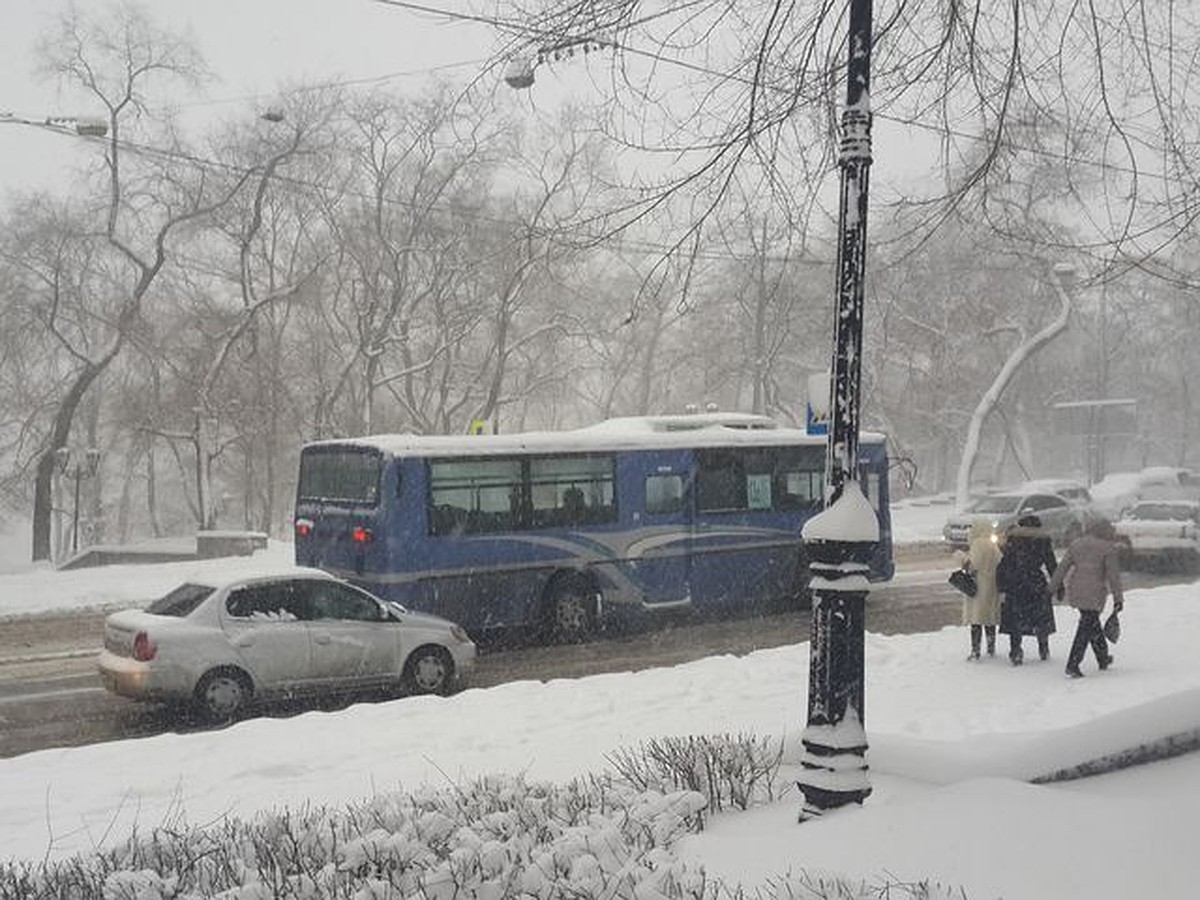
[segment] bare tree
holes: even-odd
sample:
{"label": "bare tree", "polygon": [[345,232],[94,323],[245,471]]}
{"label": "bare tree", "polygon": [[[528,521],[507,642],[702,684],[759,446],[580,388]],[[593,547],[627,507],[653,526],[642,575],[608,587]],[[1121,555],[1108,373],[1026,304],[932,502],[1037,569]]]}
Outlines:
{"label": "bare tree", "polygon": [[[116,314],[102,325],[89,353],[79,358],[54,411],[35,476],[33,524],[33,559],[50,557],[51,492],[57,450],[67,444],[77,409],[88,390],[119,354],[142,313],[143,307],[168,260],[168,238],[185,224],[212,214],[241,189],[244,179],[212,186],[202,171],[197,172],[181,150],[145,156],[127,141],[125,126],[147,112],[147,89],[163,78],[193,83],[204,73],[200,59],[190,46],[156,27],[137,6],[123,6],[109,19],[93,19],[73,7],[41,48],[44,70],[77,86],[105,109],[108,127],[104,164],[107,193],[100,229],[115,259],[113,292],[119,299]],[[149,170],[154,190],[141,190],[137,169]]]}
{"label": "bare tree", "polygon": [[[874,144],[880,159],[895,152],[889,136],[918,141],[927,159],[942,158],[943,191],[914,198],[923,212],[917,227],[928,236],[964,198],[1003,186],[995,164],[1014,149],[1056,163],[1069,173],[1103,173],[1103,196],[1062,197],[1095,231],[1085,239],[1113,244],[1129,256],[1157,256],[1197,207],[1195,160],[1187,148],[1198,136],[1200,121],[1187,98],[1199,25],[1191,6],[1151,0],[999,4],[972,0],[947,4],[901,2],[885,9],[875,29],[870,106],[881,134]],[[660,4],[634,0],[508,0],[495,21],[508,38],[507,57],[527,60],[529,72],[550,65],[584,67],[595,76],[604,130],[648,166],[669,159],[649,191],[643,182],[611,223],[614,229],[660,209],[670,196],[687,195],[707,203],[686,225],[690,234],[740,179],[757,181],[803,227],[820,194],[813,187],[834,165],[838,84],[844,73],[843,3],[783,4],[770,0],[698,0]]]}

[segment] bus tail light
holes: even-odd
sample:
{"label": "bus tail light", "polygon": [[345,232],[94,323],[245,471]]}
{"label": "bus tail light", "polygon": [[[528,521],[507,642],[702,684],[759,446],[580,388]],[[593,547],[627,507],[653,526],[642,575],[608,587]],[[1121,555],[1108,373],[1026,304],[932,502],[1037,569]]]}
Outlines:
{"label": "bus tail light", "polygon": [[298,538],[306,538],[311,535],[314,527],[314,522],[306,518],[298,518],[295,522],[295,533]]}
{"label": "bus tail light", "polygon": [[373,539],[373,534],[372,530],[361,525],[354,527],[351,533],[352,539],[356,544],[365,544],[370,543]]}
{"label": "bus tail light", "polygon": [[138,631],[134,637],[133,648],[133,658],[138,661],[145,662],[151,661],[155,658],[157,651],[157,646],[149,637],[147,633],[143,631]]}

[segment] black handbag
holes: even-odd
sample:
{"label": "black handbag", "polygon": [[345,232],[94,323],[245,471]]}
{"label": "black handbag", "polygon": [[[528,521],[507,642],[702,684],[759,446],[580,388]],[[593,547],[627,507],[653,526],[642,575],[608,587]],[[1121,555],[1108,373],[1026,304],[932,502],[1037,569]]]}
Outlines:
{"label": "black handbag", "polygon": [[976,578],[973,572],[961,568],[955,570],[949,575],[948,583],[962,593],[969,597],[973,597],[977,594],[978,587]]}
{"label": "black handbag", "polygon": [[1121,628],[1117,611],[1112,611],[1104,623],[1103,628],[1103,632],[1107,640],[1112,643],[1117,643],[1120,638]]}

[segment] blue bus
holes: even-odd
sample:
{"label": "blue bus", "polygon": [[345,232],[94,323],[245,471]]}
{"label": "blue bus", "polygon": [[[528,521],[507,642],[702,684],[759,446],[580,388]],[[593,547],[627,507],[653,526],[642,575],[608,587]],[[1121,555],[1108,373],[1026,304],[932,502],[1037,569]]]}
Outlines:
{"label": "blue bus", "polygon": [[[749,414],[694,414],[620,418],[572,431],[462,436],[382,435],[308,443],[301,451],[294,524],[296,563],[328,570],[384,598],[452,619],[479,637],[495,629],[533,628],[548,640],[577,640],[621,617],[682,609],[701,611],[789,598],[807,600],[808,569],[800,537],[801,525],[822,507],[826,439]],[[886,446],[882,435],[860,436],[861,484],[879,518],[880,538],[869,568],[872,580],[887,580],[893,573]]]}

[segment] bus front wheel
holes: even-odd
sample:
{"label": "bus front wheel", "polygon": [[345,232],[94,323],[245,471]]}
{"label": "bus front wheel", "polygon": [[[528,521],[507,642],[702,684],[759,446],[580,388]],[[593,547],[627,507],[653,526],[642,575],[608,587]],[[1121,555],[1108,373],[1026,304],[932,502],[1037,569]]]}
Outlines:
{"label": "bus front wheel", "polygon": [[597,601],[595,591],[585,578],[578,576],[558,578],[550,587],[543,622],[543,629],[550,642],[569,643],[586,640],[591,634],[595,626]]}

